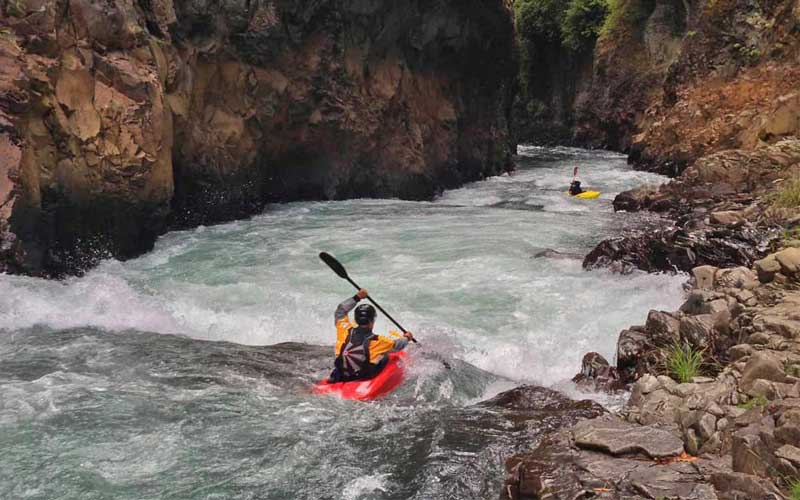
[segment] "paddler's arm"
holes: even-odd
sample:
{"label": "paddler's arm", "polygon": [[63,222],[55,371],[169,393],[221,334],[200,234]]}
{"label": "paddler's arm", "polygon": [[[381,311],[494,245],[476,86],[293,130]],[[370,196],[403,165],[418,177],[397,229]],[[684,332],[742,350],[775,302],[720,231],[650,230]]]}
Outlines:
{"label": "paddler's arm", "polygon": [[401,335],[400,333],[393,331],[388,332],[395,338],[391,339],[394,344],[390,352],[395,352],[403,350],[408,345],[409,341],[413,338],[413,334],[411,332],[407,332]]}
{"label": "paddler's arm", "polygon": [[335,324],[338,324],[342,319],[347,318],[348,313],[356,306],[359,301],[367,297],[368,293],[366,289],[360,289],[357,294],[349,298],[338,305],[335,312]]}

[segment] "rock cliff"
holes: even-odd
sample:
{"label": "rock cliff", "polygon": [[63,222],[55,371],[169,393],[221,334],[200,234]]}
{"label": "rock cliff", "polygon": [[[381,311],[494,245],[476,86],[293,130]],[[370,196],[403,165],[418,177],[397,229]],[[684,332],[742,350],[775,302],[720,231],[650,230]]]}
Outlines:
{"label": "rock cliff", "polygon": [[[556,88],[539,85],[527,118],[535,123],[541,117],[539,128],[547,128],[547,123],[568,129],[561,133],[561,141],[592,147],[603,147],[630,152],[632,161],[641,167],[675,176],[701,156],[728,149],[751,150],[798,134],[800,111],[797,88],[800,47],[800,8],[794,0],[756,2],[745,0],[620,0],[608,3],[609,10],[594,42],[583,50],[592,52],[589,62],[565,63],[577,60],[574,51],[562,44],[552,48],[558,55],[549,58],[562,60],[561,66],[549,65],[546,60],[522,67],[523,78],[553,80],[550,67],[569,80],[569,85]],[[537,135],[534,131],[519,139],[523,141],[547,141],[550,137]]]}
{"label": "rock cliff", "polygon": [[513,147],[508,125],[516,71],[514,32],[509,6],[502,0],[454,2],[339,0],[205,2],[189,0],[0,0],[0,267],[0,271],[56,276],[82,271],[104,257],[128,258],[150,249],[156,237],[169,228],[209,223],[245,216],[273,201],[395,196],[412,199],[432,198],[440,189],[508,170]]}

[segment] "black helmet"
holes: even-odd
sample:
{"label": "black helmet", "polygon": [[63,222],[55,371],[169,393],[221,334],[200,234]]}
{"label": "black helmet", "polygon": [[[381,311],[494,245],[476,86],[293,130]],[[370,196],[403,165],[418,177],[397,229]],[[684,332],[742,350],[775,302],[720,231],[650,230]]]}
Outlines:
{"label": "black helmet", "polygon": [[354,314],[355,319],[357,324],[361,326],[365,326],[370,324],[375,318],[376,314],[376,310],[372,305],[366,304],[361,304],[356,307]]}

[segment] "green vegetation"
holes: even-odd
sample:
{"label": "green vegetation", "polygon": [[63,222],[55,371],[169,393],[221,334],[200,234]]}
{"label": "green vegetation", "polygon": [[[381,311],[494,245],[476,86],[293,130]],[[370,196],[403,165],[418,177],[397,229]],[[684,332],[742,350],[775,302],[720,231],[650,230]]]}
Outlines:
{"label": "green vegetation", "polygon": [[5,8],[6,14],[12,17],[22,17],[26,15],[27,9],[27,4],[26,0],[7,0]]}
{"label": "green vegetation", "polygon": [[783,187],[781,189],[776,195],[774,199],[774,204],[776,207],[789,208],[800,207],[800,178],[795,178],[784,183]]}
{"label": "green vegetation", "polygon": [[562,42],[568,48],[577,51],[591,44],[596,40],[608,14],[609,10],[608,0],[573,0],[569,4],[561,24]]}
{"label": "green vegetation", "polygon": [[516,24],[518,33],[524,41],[557,41],[561,39],[561,24],[568,4],[562,0],[517,0],[514,5]]}
{"label": "green vegetation", "polygon": [[609,11],[609,0],[517,0],[514,6],[517,29],[524,47],[531,44],[538,45],[545,43],[558,43],[571,50],[578,51],[589,47],[597,37]]}
{"label": "green vegetation", "polygon": [[768,405],[768,401],[763,395],[759,395],[750,399],[746,402],[740,403],[737,406],[742,409],[748,410],[752,409],[756,407],[764,407]]}
{"label": "green vegetation", "polygon": [[536,64],[541,64],[542,58],[548,51],[565,49],[567,53],[579,53],[592,48],[608,13],[609,0],[515,0],[514,5],[515,21],[520,49],[521,67],[520,79],[524,101],[529,101],[530,76],[537,72]]}
{"label": "green vegetation", "polygon": [[687,343],[679,343],[677,341],[664,350],[666,358],[666,367],[671,376],[680,383],[688,383],[695,377],[699,375],[701,366],[703,362],[703,350],[696,350]]}
{"label": "green vegetation", "polygon": [[791,481],[789,485],[789,492],[791,500],[800,500],[800,479],[796,479]]}
{"label": "green vegetation", "polygon": [[627,33],[632,33],[637,27],[642,26],[647,18],[653,10],[654,6],[654,0],[608,0],[608,14],[602,26],[599,31],[600,36],[606,37],[616,33],[622,34]]}

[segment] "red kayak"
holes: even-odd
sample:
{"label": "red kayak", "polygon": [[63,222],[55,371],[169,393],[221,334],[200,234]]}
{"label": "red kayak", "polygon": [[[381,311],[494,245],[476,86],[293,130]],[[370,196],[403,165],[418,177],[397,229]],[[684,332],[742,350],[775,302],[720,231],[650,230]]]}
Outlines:
{"label": "red kayak", "polygon": [[406,353],[401,351],[388,354],[389,360],[386,366],[376,377],[367,380],[331,383],[326,379],[315,384],[312,390],[314,394],[336,394],[345,399],[362,400],[373,400],[386,395],[398,387],[403,381],[405,373],[405,361]]}

